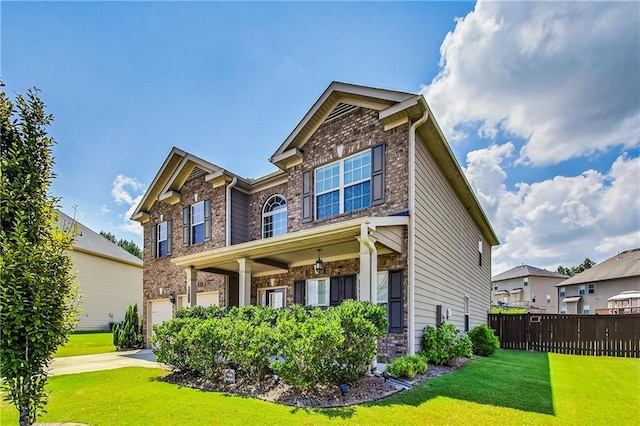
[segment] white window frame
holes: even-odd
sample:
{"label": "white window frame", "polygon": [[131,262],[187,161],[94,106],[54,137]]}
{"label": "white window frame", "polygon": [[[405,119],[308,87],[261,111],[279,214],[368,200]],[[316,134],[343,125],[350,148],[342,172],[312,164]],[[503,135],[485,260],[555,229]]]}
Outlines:
{"label": "white window frame", "polygon": [[[159,258],[168,256],[169,247],[168,246],[168,221],[164,221],[157,224],[157,228],[156,235],[157,233],[156,250],[156,256]],[[167,242],[166,252],[163,256],[161,254],[160,246],[161,248],[161,242]],[[162,233],[161,231],[163,224],[165,229],[164,238],[162,238]]]}
{"label": "white window frame", "polygon": [[524,277],[523,280],[523,286],[528,286],[529,282],[529,277]]}
{"label": "white window frame", "polygon": [[[330,218],[335,216],[325,216],[321,218],[318,218],[318,198],[323,195],[338,191],[339,201],[339,210],[337,214],[344,214],[345,212],[344,203],[345,189],[354,186],[364,183],[371,180],[371,170],[372,166],[371,161],[371,149],[367,149],[352,155],[314,169],[314,220]],[[346,161],[361,155],[365,155],[368,152],[370,158],[369,165],[369,173],[368,177],[360,180],[345,184],[344,179],[345,169],[344,164]],[[338,187],[334,187],[328,190],[321,191],[317,191],[318,177],[318,171],[327,168],[333,167],[335,164],[339,164],[339,182]],[[362,208],[366,208],[371,207],[371,198],[368,206]],[[361,209],[355,209],[348,212],[356,211]]]}
{"label": "white window frame", "polygon": [[586,293],[586,285],[583,284],[579,286],[579,295],[585,295]]}
{"label": "white window frame", "polygon": [[583,305],[583,308],[582,313],[585,314],[590,314],[590,305]]}
{"label": "white window frame", "polygon": [[[198,244],[202,243],[206,238],[204,228],[205,219],[206,213],[204,210],[204,201],[203,201],[190,205],[190,227],[189,231],[190,235],[190,245]],[[199,225],[203,225],[203,241],[195,242],[195,235],[194,228]],[[194,217],[194,212],[195,208],[200,207],[201,205],[202,211],[202,220],[198,222],[195,222]]]}
{"label": "white window frame", "polygon": [[560,311],[561,314],[566,314],[568,310],[568,307],[566,302],[562,302],[561,304]]}
{"label": "white window frame", "polygon": [[[288,209],[288,205],[286,199],[283,195],[279,194],[274,194],[268,198],[265,202],[263,206],[262,213],[262,238],[269,238],[274,236],[283,235],[287,234]],[[271,235],[266,235],[265,220],[266,218],[275,216],[284,213],[285,215],[285,224],[283,233],[274,233],[275,229],[273,226],[273,220],[272,225]],[[270,202],[277,198],[279,198],[284,201],[284,204],[280,203],[279,206],[285,205],[285,209],[265,211],[266,208],[269,207]]]}
{"label": "white window frame", "polygon": [[[321,278],[307,279],[305,282],[306,302],[306,306],[330,306],[330,280],[327,276],[326,278]],[[324,283],[326,291],[325,290],[326,299],[326,303],[320,303],[319,298],[319,294],[320,293],[316,292],[315,297],[316,303],[311,303],[312,299],[310,289],[310,284],[313,282],[317,283],[319,289],[320,282]]]}
{"label": "white window frame", "polygon": [[551,303],[551,295],[546,295],[546,299],[548,305],[549,304]]}
{"label": "white window frame", "polygon": [[595,283],[590,283],[588,284],[587,285],[587,294],[595,294]]}
{"label": "white window frame", "polygon": [[271,305],[267,299],[267,293],[270,291],[282,291],[283,296],[282,307],[280,308],[286,308],[287,304],[287,286],[279,286],[277,287],[267,287],[258,289],[258,298],[260,306],[266,307]]}
{"label": "white window frame", "polygon": [[566,295],[566,287],[560,287],[559,289],[559,293],[560,297],[565,297]]}

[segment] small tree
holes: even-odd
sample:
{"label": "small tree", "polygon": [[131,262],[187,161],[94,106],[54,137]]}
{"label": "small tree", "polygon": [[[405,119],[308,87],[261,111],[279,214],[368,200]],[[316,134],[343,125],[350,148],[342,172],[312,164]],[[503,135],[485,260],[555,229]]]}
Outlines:
{"label": "small tree", "polygon": [[0,92],[1,139],[0,148],[1,159],[0,178],[0,324],[0,388],[5,392],[3,397],[18,408],[20,425],[31,425],[44,410],[48,395],[44,390],[47,380],[47,366],[58,347],[66,342],[75,322],[77,293],[71,268],[71,261],[66,252],[71,246],[74,232],[59,229],[55,210],[58,200],[47,193],[54,176],[52,170],[54,163],[51,153],[54,140],[47,136],[46,129],[53,117],[45,112],[43,103],[38,97],[38,91],[32,88],[25,97],[18,95],[16,99],[17,112],[4,91]]}
{"label": "small tree", "polygon": [[113,333],[113,342],[117,349],[118,350],[141,349],[143,344],[142,323],[139,318],[137,304],[129,306],[125,314],[125,318],[123,324],[114,324]]}

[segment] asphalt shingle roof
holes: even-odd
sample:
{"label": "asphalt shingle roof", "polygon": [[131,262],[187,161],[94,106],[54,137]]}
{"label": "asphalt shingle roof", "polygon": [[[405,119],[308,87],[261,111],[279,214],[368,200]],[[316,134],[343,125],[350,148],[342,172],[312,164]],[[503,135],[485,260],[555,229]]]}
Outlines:
{"label": "asphalt shingle roof", "polygon": [[524,265],[517,266],[493,277],[492,278],[492,282],[502,281],[515,278],[531,276],[538,276],[560,278],[566,278],[567,276],[543,269],[523,264]]}
{"label": "asphalt shingle roof", "polygon": [[[143,261],[90,229],[76,220],[75,221],[78,230],[73,245],[73,249],[94,254],[103,257],[142,267]],[[60,227],[65,228],[70,226],[74,223],[74,219],[58,210],[58,223]]]}
{"label": "asphalt shingle roof", "polygon": [[613,279],[640,276],[640,248],[627,250],[622,252],[560,283],[556,286],[562,286],[575,284],[588,283]]}

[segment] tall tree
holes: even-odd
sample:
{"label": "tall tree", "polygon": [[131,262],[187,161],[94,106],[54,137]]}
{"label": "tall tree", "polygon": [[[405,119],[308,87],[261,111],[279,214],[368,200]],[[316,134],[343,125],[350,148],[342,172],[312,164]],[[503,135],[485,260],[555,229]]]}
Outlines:
{"label": "tall tree", "polygon": [[141,259],[142,259],[142,252],[138,245],[132,240],[128,241],[123,239],[117,240],[114,234],[110,233],[111,232],[100,231],[100,235],[122,248],[126,251]]}
{"label": "tall tree", "polygon": [[571,277],[584,271],[596,265],[597,264],[588,258],[585,258],[581,264],[575,266],[569,267],[565,267],[561,265],[557,268],[556,272],[560,274],[569,276]]}
{"label": "tall tree", "polygon": [[48,365],[58,346],[65,343],[74,325],[77,312],[76,291],[71,262],[65,251],[71,248],[74,230],[62,230],[58,227],[56,209],[59,200],[50,196],[48,190],[54,176],[52,169],[54,164],[51,151],[55,141],[46,134],[53,115],[46,114],[43,102],[39,98],[37,89],[30,89],[25,96],[18,95],[14,105],[2,89],[0,93],[1,133],[0,151],[1,157],[0,180],[0,324],[0,387],[4,392],[3,398],[18,408],[21,425],[31,425],[44,410],[48,397],[45,389]]}

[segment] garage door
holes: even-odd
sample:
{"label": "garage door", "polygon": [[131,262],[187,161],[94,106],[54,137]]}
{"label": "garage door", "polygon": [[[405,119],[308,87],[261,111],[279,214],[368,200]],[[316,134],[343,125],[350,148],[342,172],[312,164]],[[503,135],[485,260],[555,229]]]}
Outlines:
{"label": "garage door", "polygon": [[156,300],[150,302],[151,306],[151,322],[153,325],[158,324],[162,322],[167,321],[172,319],[172,303],[167,299],[162,300]]}
{"label": "garage door", "polygon": [[217,306],[219,305],[219,292],[207,292],[203,293],[197,293],[197,305],[202,306],[208,306],[212,305]]}

